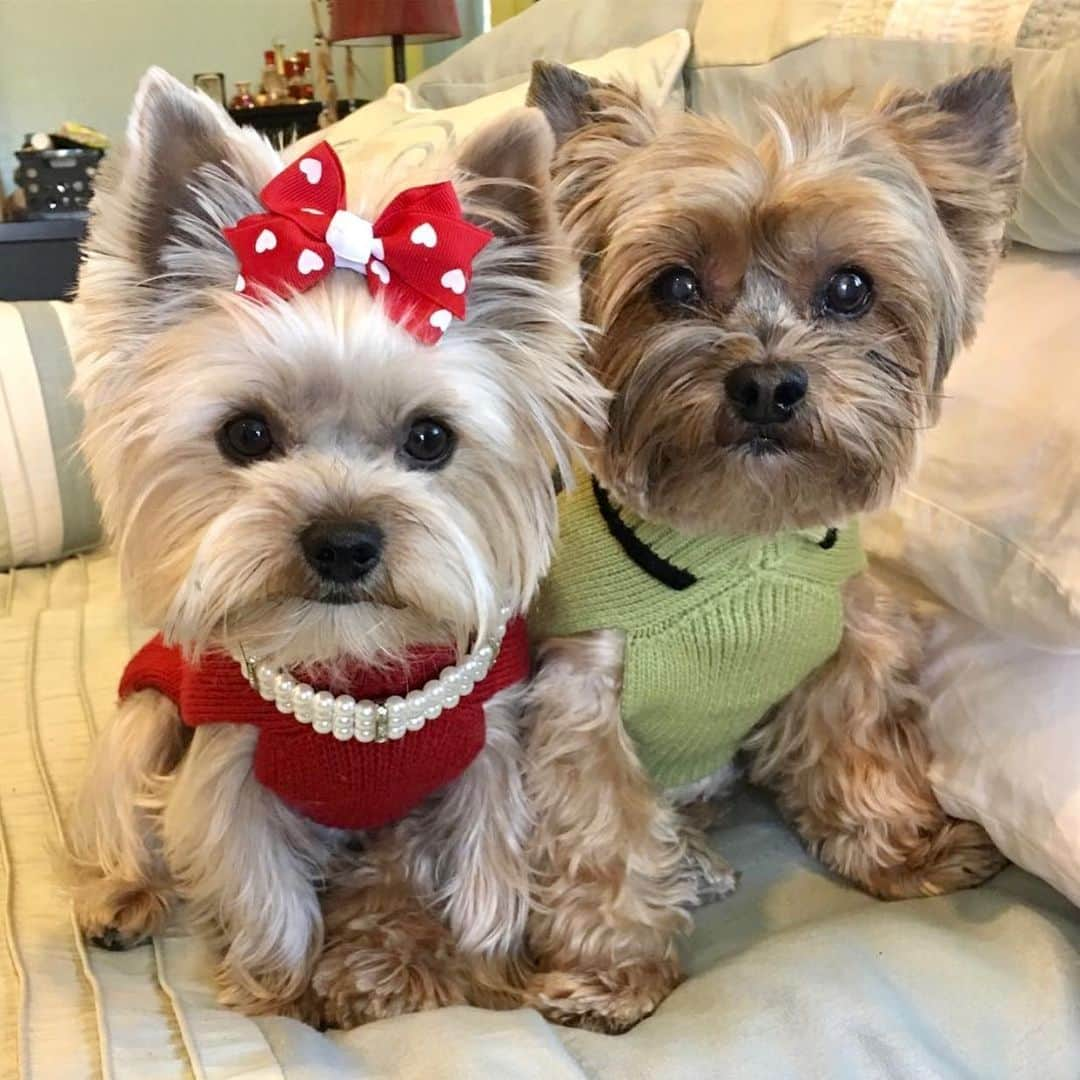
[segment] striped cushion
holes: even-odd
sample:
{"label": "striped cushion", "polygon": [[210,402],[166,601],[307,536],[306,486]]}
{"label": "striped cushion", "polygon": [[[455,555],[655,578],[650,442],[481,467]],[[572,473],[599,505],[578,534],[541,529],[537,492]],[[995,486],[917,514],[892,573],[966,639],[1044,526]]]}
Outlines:
{"label": "striped cushion", "polygon": [[81,410],[69,395],[74,371],[70,350],[70,305],[58,302],[0,303],[0,569],[45,562],[95,546],[101,535],[100,520],[83,462],[76,448],[82,421]]}

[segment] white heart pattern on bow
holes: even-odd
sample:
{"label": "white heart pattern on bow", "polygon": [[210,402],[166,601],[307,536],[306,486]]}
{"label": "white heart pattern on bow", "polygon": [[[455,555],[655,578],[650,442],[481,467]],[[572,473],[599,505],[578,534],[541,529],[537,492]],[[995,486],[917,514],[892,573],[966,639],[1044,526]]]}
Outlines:
{"label": "white heart pattern on bow", "polygon": [[440,280],[440,284],[445,288],[457,295],[461,295],[465,292],[467,284],[464,272],[459,268],[455,268],[450,270],[443,274]]}
{"label": "white heart pattern on bow", "polygon": [[410,235],[411,242],[416,245],[422,246],[433,249],[436,247],[438,238],[434,227],[428,222],[425,222],[415,227]]}
{"label": "white heart pattern on bow", "polygon": [[372,274],[376,277],[385,285],[389,283],[390,279],[390,273],[388,268],[382,263],[374,259],[369,264],[369,268]]}
{"label": "white heart pattern on bow", "polygon": [[247,286],[246,280],[242,274],[238,274],[236,279],[235,288],[235,292],[240,293],[244,292]]}
{"label": "white heart pattern on bow", "polygon": [[324,260],[318,253],[310,249],[306,248],[301,251],[297,264],[297,268],[302,275],[306,275],[320,271],[324,268]]}
{"label": "white heart pattern on bow", "polygon": [[257,238],[254,246],[256,253],[261,254],[275,249],[277,245],[277,238],[274,232],[267,228],[262,230],[259,234]]}
{"label": "white heart pattern on bow", "polygon": [[452,321],[452,313],[445,309],[439,309],[432,313],[429,319],[429,324],[444,333],[447,329]]}
{"label": "white heart pattern on bow", "polygon": [[319,183],[322,179],[323,167],[321,161],[313,158],[304,158],[299,163],[298,167],[307,179],[310,184],[315,185]]}

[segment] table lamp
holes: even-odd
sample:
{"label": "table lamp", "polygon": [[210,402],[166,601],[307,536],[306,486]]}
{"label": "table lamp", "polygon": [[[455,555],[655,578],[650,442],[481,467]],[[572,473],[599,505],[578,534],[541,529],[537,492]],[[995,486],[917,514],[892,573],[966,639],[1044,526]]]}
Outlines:
{"label": "table lamp", "polygon": [[404,82],[406,78],[405,55],[405,37],[416,43],[426,43],[457,38],[461,34],[455,0],[332,0],[330,39],[336,45],[391,45],[393,50],[394,76],[396,82]]}

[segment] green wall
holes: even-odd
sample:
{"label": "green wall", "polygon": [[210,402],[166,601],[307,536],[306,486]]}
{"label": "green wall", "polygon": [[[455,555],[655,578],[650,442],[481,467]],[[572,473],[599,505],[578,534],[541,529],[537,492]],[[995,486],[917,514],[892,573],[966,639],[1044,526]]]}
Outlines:
{"label": "green wall", "polygon": [[[52,129],[65,120],[76,120],[119,137],[139,77],[148,66],[157,63],[188,83],[195,71],[223,72],[229,82],[258,78],[263,50],[280,36],[292,50],[310,45],[314,30],[308,0],[0,0],[0,172],[10,192],[16,151],[27,131]],[[360,96],[375,97],[385,90],[387,65],[383,48],[357,48],[354,53],[361,67]],[[424,51],[430,64],[479,31],[483,0],[459,0],[463,41],[430,47]],[[342,51],[335,48],[340,86],[344,68]]]}

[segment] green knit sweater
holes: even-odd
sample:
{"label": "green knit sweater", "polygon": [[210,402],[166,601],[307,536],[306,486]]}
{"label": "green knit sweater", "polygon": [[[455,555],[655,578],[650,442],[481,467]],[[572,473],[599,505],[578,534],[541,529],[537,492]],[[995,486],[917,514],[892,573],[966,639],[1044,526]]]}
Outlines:
{"label": "green knit sweater", "polygon": [[[528,621],[534,639],[577,634],[594,629],[620,629],[626,634],[621,714],[645,768],[666,789],[709,776],[730,761],[738,745],[765,713],[837,650],[842,630],[841,585],[865,566],[855,524],[839,530],[832,547],[823,546],[827,530],[795,531],[773,536],[689,537],[607,506],[617,521],[611,527],[600,512],[603,496],[586,476],[579,476],[573,489],[560,495],[560,540],[553,566]],[[675,569],[676,587],[658,580],[627,552],[635,538]],[[620,521],[633,535],[623,544],[615,536]]]}

